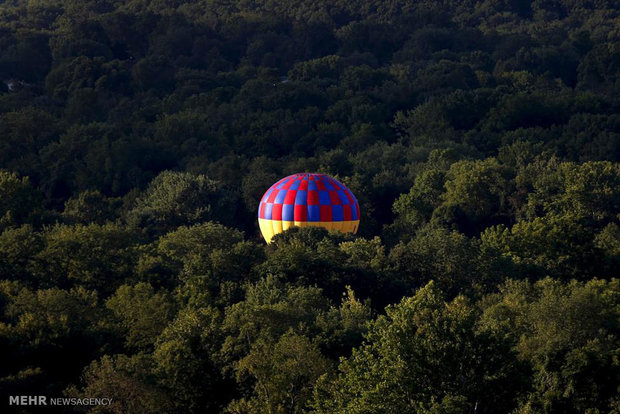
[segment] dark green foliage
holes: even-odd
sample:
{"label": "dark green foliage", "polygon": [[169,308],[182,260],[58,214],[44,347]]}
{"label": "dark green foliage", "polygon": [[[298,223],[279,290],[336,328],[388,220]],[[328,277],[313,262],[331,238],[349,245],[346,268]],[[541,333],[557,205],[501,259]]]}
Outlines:
{"label": "dark green foliage", "polygon": [[[363,346],[355,350],[349,359],[341,361],[338,374],[332,381],[325,375],[320,382],[315,397],[316,411],[330,413],[352,413],[397,412],[401,413],[458,412],[476,409],[485,412],[508,412],[515,404],[514,400],[522,386],[518,364],[504,339],[493,337],[476,327],[480,312],[462,296],[446,303],[437,287],[431,282],[413,296],[387,308],[385,316],[381,316],[374,322]],[[512,389],[504,388],[507,382],[512,384]]]}
{"label": "dark green foliage", "polygon": [[74,223],[87,224],[93,222],[99,224],[114,220],[118,215],[118,210],[121,204],[119,198],[111,198],[104,196],[97,190],[90,190],[78,194],[76,198],[71,198],[65,203],[65,207],[62,213],[63,218],[70,223]]}
{"label": "dark green foliage", "polygon": [[618,377],[620,370],[617,359],[617,344],[619,331],[617,299],[620,292],[617,279],[610,282],[595,279],[585,283],[573,282],[566,284],[550,279],[545,279],[532,284],[512,281],[501,287],[499,294],[489,296],[484,303],[485,310],[482,320],[483,327],[492,331],[494,335],[509,339],[518,353],[519,360],[528,362],[532,370],[532,392],[521,400],[519,412],[529,412],[542,409],[548,412],[562,412],[567,413],[588,411],[611,412],[617,407]]}
{"label": "dark green foliage", "polygon": [[[111,407],[92,407],[94,413],[477,413],[612,414],[620,411],[618,270],[620,266],[620,44],[617,2],[561,0],[445,0],[265,0],[247,1],[167,0],[1,0],[0,6],[0,412],[11,412],[6,395],[34,395],[114,398]],[[302,171],[328,173],[349,187],[360,203],[361,221],[357,236],[315,228],[292,228],[265,245],[256,224],[258,201],[278,178]]]}
{"label": "dark green foliage", "polygon": [[221,366],[218,359],[218,351],[223,339],[220,313],[211,307],[196,309],[187,308],[180,311],[175,319],[166,328],[157,341],[153,357],[155,363],[154,372],[159,378],[160,384],[167,389],[172,398],[172,404],[176,409],[191,413],[208,412],[218,412],[230,398],[233,390],[233,384],[225,379],[220,372]]}
{"label": "dark green foliage", "polygon": [[110,407],[106,407],[110,412],[119,413],[135,414],[147,412],[152,413],[165,413],[171,409],[171,404],[167,396],[157,384],[156,379],[152,372],[154,364],[150,355],[139,353],[131,356],[121,354],[111,356],[105,355],[99,360],[94,361],[84,369],[82,377],[85,386],[80,389],[73,386],[66,391],[67,396],[79,398],[113,398]]}
{"label": "dark green foliage", "polygon": [[37,190],[33,188],[28,177],[20,177],[16,174],[5,171],[0,171],[0,192],[1,196],[0,203],[0,229],[5,229],[27,223],[40,222],[43,213],[41,210],[41,196]]}
{"label": "dark green foliage", "polygon": [[42,285],[55,284],[62,286],[78,285],[99,290],[103,292],[110,293],[123,282],[131,279],[132,272],[137,258],[135,248],[140,240],[140,235],[135,230],[116,224],[109,223],[104,225],[93,224],[83,225],[56,225],[45,230],[42,235],[44,247],[36,256],[37,265],[33,271],[33,276],[37,278]]}
{"label": "dark green foliage", "polygon": [[235,222],[235,213],[239,204],[235,194],[204,175],[195,176],[188,173],[180,173],[165,171],[158,175],[149,185],[144,194],[137,198],[134,206],[127,214],[127,220],[130,225],[158,230],[159,233],[184,225],[211,220],[231,224]]}
{"label": "dark green foliage", "polygon": [[175,310],[172,300],[167,292],[155,293],[151,285],[144,283],[139,283],[134,286],[122,285],[117,290],[106,302],[106,306],[113,314],[114,331],[124,333],[126,346],[131,349],[149,349],[166,326],[171,320]]}

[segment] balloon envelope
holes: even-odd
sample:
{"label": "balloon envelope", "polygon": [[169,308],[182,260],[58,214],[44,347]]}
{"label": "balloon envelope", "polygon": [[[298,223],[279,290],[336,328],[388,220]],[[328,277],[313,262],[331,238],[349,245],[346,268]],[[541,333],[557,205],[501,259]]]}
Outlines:
{"label": "balloon envelope", "polygon": [[284,178],[272,185],[262,197],[258,211],[258,219],[260,230],[268,244],[275,235],[294,226],[302,227],[315,226],[333,230],[356,233],[359,225],[360,215],[359,205],[356,199],[349,189],[333,178],[323,174],[299,173]]}

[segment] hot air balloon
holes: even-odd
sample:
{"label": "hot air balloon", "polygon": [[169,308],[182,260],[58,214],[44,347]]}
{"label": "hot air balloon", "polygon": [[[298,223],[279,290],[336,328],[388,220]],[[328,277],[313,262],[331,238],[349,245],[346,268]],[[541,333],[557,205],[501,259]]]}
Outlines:
{"label": "hot air balloon", "polygon": [[303,173],[298,173],[286,177],[273,184],[266,192],[261,199],[258,211],[258,221],[261,232],[268,244],[275,235],[294,226],[302,227],[315,226],[346,232],[356,233],[359,225],[360,215],[359,205],[356,199],[349,189],[333,178],[323,174]]}

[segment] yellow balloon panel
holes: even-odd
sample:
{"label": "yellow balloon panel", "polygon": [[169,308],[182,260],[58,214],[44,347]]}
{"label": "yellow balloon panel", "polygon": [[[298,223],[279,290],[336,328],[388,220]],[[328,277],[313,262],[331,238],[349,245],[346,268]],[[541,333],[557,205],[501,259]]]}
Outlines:
{"label": "yellow balloon panel", "polygon": [[267,242],[270,243],[275,234],[278,234],[292,227],[322,227],[328,230],[334,230],[351,233],[356,233],[359,225],[359,220],[349,221],[316,222],[299,222],[261,219],[259,218],[258,220],[261,233]]}

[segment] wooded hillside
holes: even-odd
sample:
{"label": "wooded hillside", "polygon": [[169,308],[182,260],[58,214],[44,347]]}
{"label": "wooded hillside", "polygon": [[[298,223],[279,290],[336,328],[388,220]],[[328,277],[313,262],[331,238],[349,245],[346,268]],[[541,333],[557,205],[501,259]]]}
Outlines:
{"label": "wooded hillside", "polygon": [[[7,0],[0,4],[0,392],[5,405],[9,394],[113,398],[113,406],[93,408],[93,413],[414,413],[419,414],[494,413],[620,413],[620,280],[620,144],[620,9],[614,0],[448,0],[444,1],[372,0]],[[358,236],[330,233],[320,229],[291,229],[266,246],[258,232],[256,213],[261,196],[279,178],[301,171],[325,172],[348,186],[360,202],[361,220]],[[27,414],[30,407],[4,407]]]}

